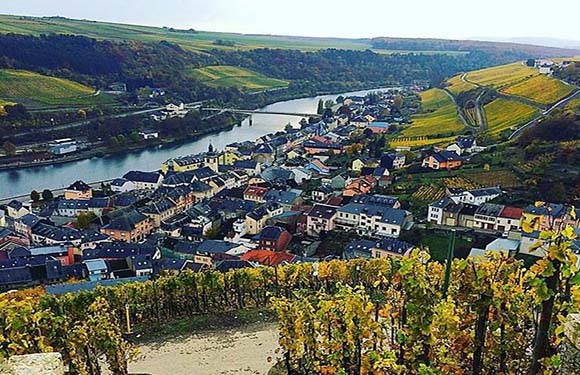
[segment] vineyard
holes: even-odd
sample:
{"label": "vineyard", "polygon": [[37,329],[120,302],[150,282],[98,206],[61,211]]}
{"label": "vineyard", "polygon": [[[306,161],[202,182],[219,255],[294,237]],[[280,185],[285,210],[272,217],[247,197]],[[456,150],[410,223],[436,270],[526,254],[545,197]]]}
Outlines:
{"label": "vineyard", "polygon": [[518,165],[521,170],[525,172],[531,172],[537,168],[541,168],[545,167],[554,161],[556,155],[552,153],[548,153],[544,154],[538,156],[532,160]]}
{"label": "vineyard", "polygon": [[[395,257],[379,259],[296,264],[278,267],[247,268],[221,273],[212,271],[201,273],[185,272],[163,276],[154,281],[126,284],[59,296],[47,295],[37,289],[0,295],[0,323],[2,327],[0,357],[39,352],[56,351],[61,353],[74,374],[98,375],[106,367],[114,374],[127,375],[127,361],[133,354],[131,346],[123,339],[124,319],[127,310],[137,331],[179,319],[251,307],[273,306],[279,315],[280,342],[289,374],[435,374],[466,373],[471,366],[480,366],[484,373],[517,372],[530,364],[530,355],[524,348],[532,346],[535,328],[533,311],[551,296],[542,287],[544,273],[552,263],[566,276],[560,281],[570,283],[572,303],[565,303],[561,296],[556,300],[550,342],[562,339],[557,315],[578,310],[579,288],[580,277],[573,277],[577,269],[548,257],[527,271],[519,261],[500,254],[489,254],[487,259],[453,260],[447,298],[442,291],[444,268],[439,262],[429,262],[426,252],[416,250],[409,258]],[[563,241],[555,255],[575,265],[575,257]],[[486,353],[484,360],[478,365],[475,360],[479,349]],[[490,330],[486,340],[485,335],[486,325]]]}
{"label": "vineyard", "polygon": [[421,185],[418,190],[414,192],[411,196],[413,199],[430,202],[438,200],[445,196],[445,191],[442,187],[438,187],[429,185]]}
{"label": "vineyard", "polygon": [[518,178],[512,171],[508,170],[495,170],[493,171],[469,172],[465,173],[468,178],[478,185],[482,187],[494,187],[499,186],[503,188],[509,188],[521,186],[521,182]]}
{"label": "vineyard", "polygon": [[453,101],[444,90],[438,89],[431,89],[420,93],[421,99],[421,113],[412,116],[412,123],[402,131],[402,135],[410,137],[421,136],[429,136],[441,134],[456,133],[460,132],[465,128],[458,115],[457,109]]}
{"label": "vineyard", "polygon": [[518,96],[526,98],[538,103],[547,104],[554,103],[570,94],[575,90],[575,86],[568,85],[563,83],[559,80],[543,75],[538,75],[509,86],[501,90],[505,94]]}
{"label": "vineyard", "polygon": [[497,88],[508,86],[527,79],[537,75],[539,75],[537,69],[526,66],[520,62],[516,62],[516,63],[494,67],[471,72],[467,73],[467,79],[480,85],[485,86],[491,86]]}
{"label": "vineyard", "polygon": [[447,88],[452,94],[456,96],[461,93],[464,92],[469,91],[476,88],[477,86],[471,83],[465,81],[461,79],[462,74],[459,74],[447,80],[447,84],[448,84]]}
{"label": "vineyard", "polygon": [[477,189],[482,187],[481,185],[474,182],[471,179],[463,177],[457,176],[456,177],[444,178],[444,185],[449,188],[456,188],[464,190],[472,190]]}
{"label": "vineyard", "polygon": [[454,136],[442,138],[430,138],[426,136],[421,136],[419,137],[399,137],[391,139],[389,142],[392,147],[421,147],[431,145],[437,145],[448,144],[454,141],[457,138]]}
{"label": "vineyard", "polygon": [[522,103],[508,100],[502,98],[498,98],[484,106],[484,108],[489,128],[487,132],[494,140],[500,137],[504,131],[513,129],[531,120],[539,113],[539,109],[527,105]]}

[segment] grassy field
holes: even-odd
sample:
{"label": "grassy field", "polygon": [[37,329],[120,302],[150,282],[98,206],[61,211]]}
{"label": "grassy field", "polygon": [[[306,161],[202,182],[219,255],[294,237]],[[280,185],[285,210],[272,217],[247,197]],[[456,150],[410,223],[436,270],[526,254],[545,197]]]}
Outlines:
{"label": "grassy field", "polygon": [[115,100],[112,97],[104,95],[95,95],[96,90],[87,86],[69,80],[41,75],[33,72],[18,70],[0,70],[0,101],[9,102],[22,103],[33,109],[37,108],[57,106],[78,106],[111,103]]}
{"label": "grassy field", "polygon": [[452,94],[457,95],[463,92],[465,92],[476,88],[477,86],[471,83],[463,81],[461,78],[462,74],[459,74],[447,80],[447,84],[448,84],[447,88]]}
{"label": "grassy field", "polygon": [[420,93],[422,105],[421,113],[412,117],[413,123],[402,131],[402,135],[406,137],[428,136],[462,131],[464,127],[457,113],[456,106],[448,95],[442,89],[431,89]]}
{"label": "grassy field", "polygon": [[452,143],[458,137],[454,136],[449,137],[439,138],[415,137],[400,137],[392,139],[389,143],[391,147],[410,147],[412,148],[417,147],[421,147],[433,145],[448,145]]}
{"label": "grassy field", "polygon": [[494,139],[500,138],[502,132],[516,126],[522,125],[534,118],[538,114],[540,110],[537,108],[523,104],[519,102],[510,101],[502,98],[498,98],[484,106],[485,113],[488,123],[488,127],[487,134],[491,136]]}
{"label": "grassy field", "polygon": [[467,79],[480,85],[485,86],[491,86],[496,88],[500,88],[517,83],[518,82],[539,74],[537,69],[526,66],[520,62],[516,62],[511,64],[488,68],[467,73]]}
{"label": "grassy field", "polygon": [[213,86],[224,87],[236,87],[241,89],[254,90],[264,90],[289,86],[287,81],[271,78],[256,72],[246,69],[227,65],[225,66],[209,66],[190,70],[190,76]]}
{"label": "grassy field", "polygon": [[[172,30],[165,28],[70,19],[50,17],[27,17],[4,15],[0,15],[0,33],[14,33],[36,35],[54,33],[81,35],[97,39],[122,40],[130,40],[148,42],[157,42],[163,40],[175,43],[186,49],[200,51],[207,51],[215,48],[220,49],[240,49],[271,48],[294,49],[309,51],[330,48],[358,50],[372,49],[371,39],[322,38],[270,35],[255,35],[247,34],[181,30]],[[429,54],[462,54],[468,52],[458,51],[424,51]],[[220,40],[234,43],[234,46],[215,45],[215,40]],[[378,53],[404,53],[407,51],[393,51],[376,49]],[[408,51],[415,53],[419,51]]]}
{"label": "grassy field", "polygon": [[570,94],[575,88],[574,86],[565,84],[559,80],[543,75],[537,75],[530,78],[507,87],[501,90],[503,93],[522,97],[544,104],[549,104],[554,103]]}

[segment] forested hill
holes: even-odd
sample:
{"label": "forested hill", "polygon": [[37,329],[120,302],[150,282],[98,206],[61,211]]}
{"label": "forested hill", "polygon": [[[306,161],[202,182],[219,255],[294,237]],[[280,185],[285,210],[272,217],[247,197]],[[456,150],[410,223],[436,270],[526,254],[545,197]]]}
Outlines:
{"label": "forested hill", "polygon": [[[278,79],[288,83],[288,87],[275,95],[288,97],[326,91],[336,91],[401,84],[438,84],[458,72],[474,70],[524,59],[569,54],[567,50],[510,44],[427,40],[396,39],[397,44],[391,44],[395,39],[364,39],[350,40],[346,39],[302,38],[200,32],[195,30],[179,30],[55,18],[39,18],[8,16],[0,16],[0,69],[22,69],[73,80],[97,88],[103,88],[115,82],[124,82],[133,98],[137,90],[144,87],[163,88],[168,95],[162,99],[185,102],[212,99],[233,104],[257,105],[276,98],[257,95],[248,96],[246,88],[239,86],[222,86],[198,80],[191,70],[211,65],[241,67],[262,75],[264,79]],[[372,46],[383,50],[371,50]]]}
{"label": "forested hill", "polygon": [[532,55],[538,58],[549,58],[567,56],[574,56],[579,54],[580,50],[576,49],[570,49],[511,43],[470,40],[454,40],[440,39],[418,38],[399,38],[381,37],[371,39],[371,46],[376,49],[381,49],[394,51],[398,50],[409,51],[454,51],[458,52],[467,51],[484,51],[488,53],[499,55],[510,56],[518,55],[522,58],[526,56]]}

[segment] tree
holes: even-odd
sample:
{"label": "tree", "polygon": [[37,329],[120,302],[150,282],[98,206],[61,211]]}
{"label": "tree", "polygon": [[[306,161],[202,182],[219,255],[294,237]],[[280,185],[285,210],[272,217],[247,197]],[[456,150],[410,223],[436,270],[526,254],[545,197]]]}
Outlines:
{"label": "tree", "polygon": [[324,103],[322,99],[320,99],[318,103],[317,110],[317,114],[322,115],[324,111]]}
{"label": "tree", "polygon": [[4,106],[4,110],[6,113],[7,118],[10,120],[25,120],[30,119],[30,115],[27,109],[24,105],[20,104],[15,104],[13,105],[6,105]]}
{"label": "tree", "polygon": [[95,218],[96,220],[96,216],[94,213],[90,212],[81,212],[78,216],[76,221],[74,224],[75,228],[80,229],[88,229],[90,228],[90,224]]}
{"label": "tree", "polygon": [[8,141],[5,141],[3,145],[3,149],[4,149],[7,155],[12,156],[16,154],[16,146],[12,143]]}
{"label": "tree", "polygon": [[41,197],[39,193],[35,190],[33,190],[30,195],[31,200],[35,203],[39,202]]}
{"label": "tree", "polygon": [[324,104],[325,109],[326,108],[330,108],[335,104],[333,100],[326,100]]}
{"label": "tree", "polygon": [[394,100],[394,106],[397,108],[401,108],[403,104],[403,97],[400,95],[395,95]]}
{"label": "tree", "polygon": [[46,201],[51,201],[54,197],[52,191],[48,189],[44,189],[42,193],[42,199]]}

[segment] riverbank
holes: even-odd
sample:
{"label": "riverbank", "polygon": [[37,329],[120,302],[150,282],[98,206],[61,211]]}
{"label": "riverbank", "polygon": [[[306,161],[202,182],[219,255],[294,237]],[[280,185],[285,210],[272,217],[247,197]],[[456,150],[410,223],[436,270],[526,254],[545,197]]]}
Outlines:
{"label": "riverbank", "polygon": [[[147,147],[134,150],[123,149],[119,152],[92,158],[56,164],[39,165],[0,171],[0,199],[11,197],[28,195],[33,190],[41,191],[45,189],[56,190],[65,188],[76,180],[81,179],[88,183],[95,181],[111,180],[120,177],[130,170],[138,170],[149,171],[158,170],[166,160],[179,156],[201,153],[206,151],[210,143],[218,150],[222,150],[229,144],[234,142],[253,141],[267,134],[283,130],[287,124],[298,127],[302,117],[285,115],[254,114],[252,123],[247,119],[241,120],[241,126],[230,126],[226,129],[204,135],[196,134],[195,141],[188,140],[152,147]],[[319,100],[334,100],[338,96],[346,96],[350,95],[363,96],[372,91],[392,89],[394,87],[377,87],[369,90],[353,91],[277,102],[258,110],[266,112],[291,113],[315,113]]]}

